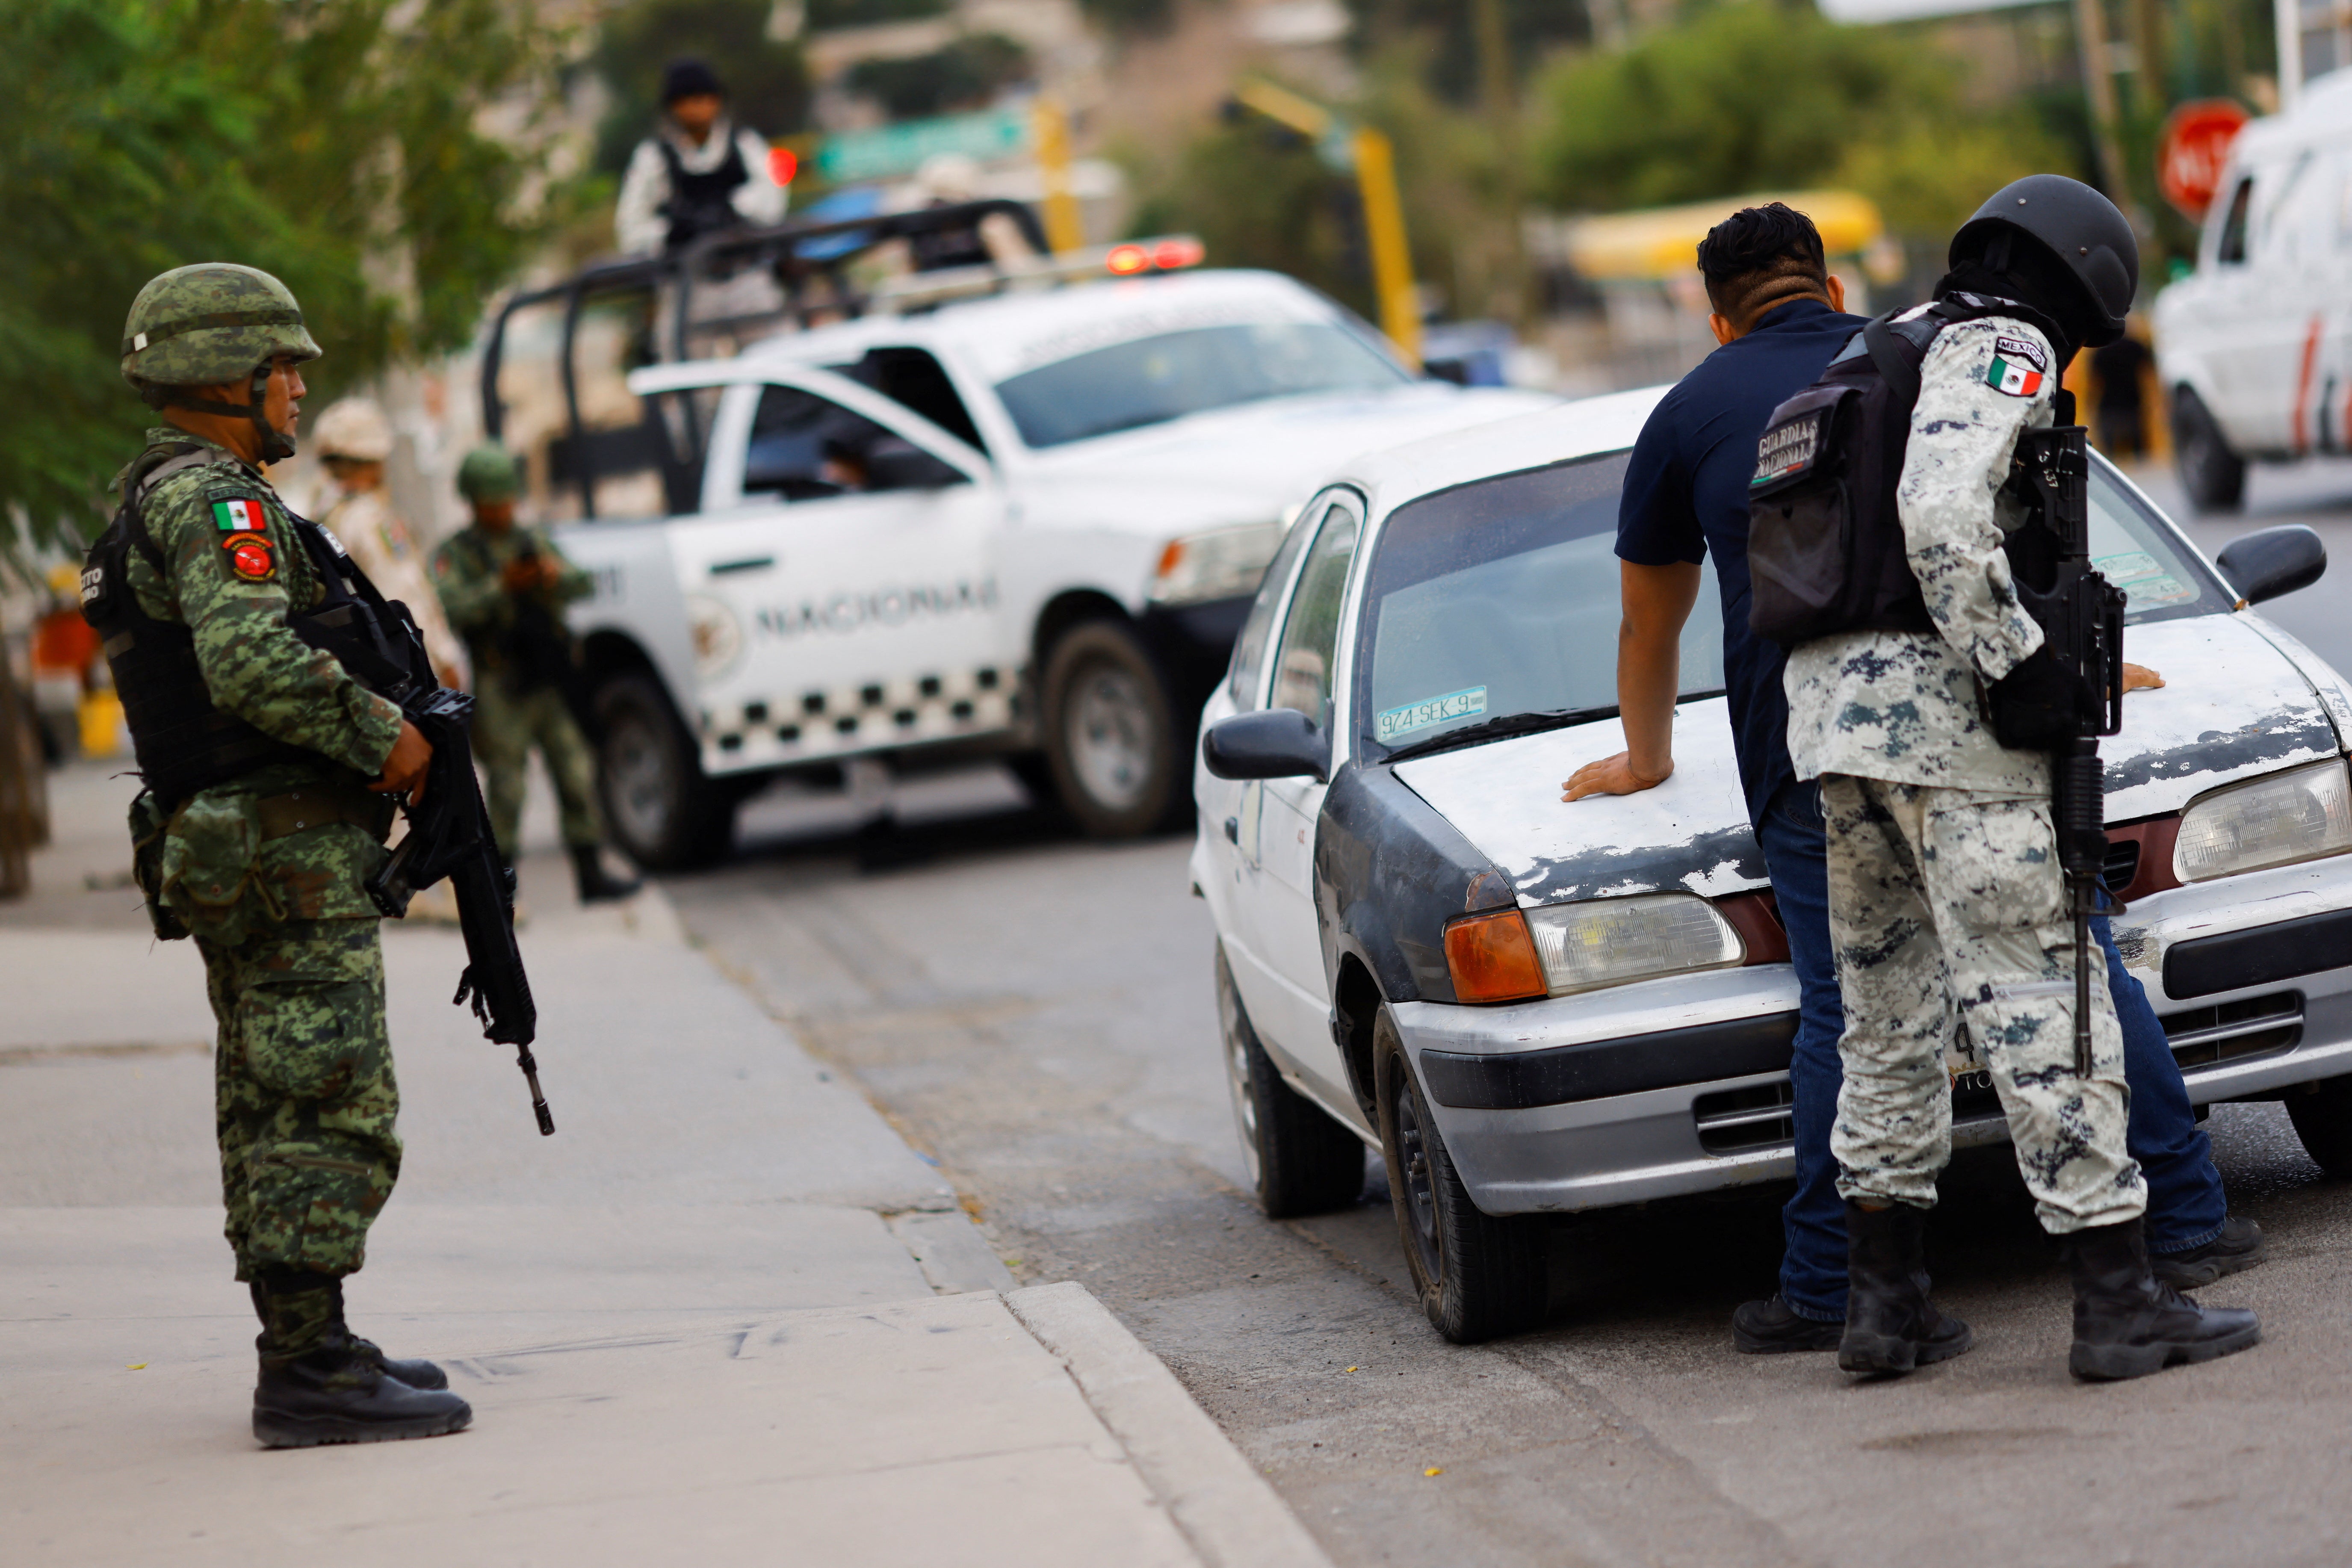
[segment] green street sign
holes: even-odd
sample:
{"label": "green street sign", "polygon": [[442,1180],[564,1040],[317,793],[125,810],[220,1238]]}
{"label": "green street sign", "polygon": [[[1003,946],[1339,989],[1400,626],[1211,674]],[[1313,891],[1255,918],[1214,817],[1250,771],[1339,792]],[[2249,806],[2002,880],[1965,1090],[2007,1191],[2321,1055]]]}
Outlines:
{"label": "green street sign", "polygon": [[928,159],[943,154],[961,154],[983,162],[1015,156],[1028,150],[1032,141],[1033,115],[1024,107],[899,122],[868,131],[842,133],[824,140],[816,155],[816,164],[828,181],[842,184],[911,174]]}

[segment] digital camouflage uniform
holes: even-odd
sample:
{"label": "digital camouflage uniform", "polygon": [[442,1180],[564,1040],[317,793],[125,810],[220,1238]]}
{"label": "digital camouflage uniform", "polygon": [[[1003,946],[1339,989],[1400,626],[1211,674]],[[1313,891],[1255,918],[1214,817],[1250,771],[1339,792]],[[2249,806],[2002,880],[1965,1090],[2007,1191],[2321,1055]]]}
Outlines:
{"label": "digital camouflage uniform", "polygon": [[[318,757],[272,763],[193,796],[160,826],[148,795],[133,807],[133,839],[147,840],[161,827],[159,901],[190,929],[204,957],[216,1028],[216,1120],[228,1238],[242,1280],[272,1267],[341,1276],[362,1266],[366,1232],[391,1193],[401,1161],[397,1093],[385,1022],[378,914],[362,882],[383,863],[393,805],[380,797],[371,820],[359,797],[381,772],[401,728],[397,706],[360,688],[331,657],[301,642],[285,622],[288,609],[310,607],[323,593],[278,497],[257,472],[224,449],[172,428],[153,429],[149,443],[203,446],[210,460],[165,476],[147,492],[142,513],[169,571],[161,580],[142,554],[132,551],[126,576],[147,615],[190,626],[205,682],[219,708]],[[291,796],[315,796],[338,820],[311,821],[281,804]]]}
{"label": "digital camouflage uniform", "polygon": [[2050,425],[2060,366],[2042,332],[2012,318],[1990,317],[1946,327],[1926,355],[1897,498],[1909,561],[1940,635],[1866,629],[1820,638],[1792,651],[1787,668],[1790,749],[1800,776],[1822,779],[1832,930],[1845,1009],[1844,1078],[1832,1138],[1843,1197],[1931,1206],[1950,1145],[1949,1067],[1989,1068],[2010,1123],[2020,1165],[2046,1230],[2060,1234],[2130,1220],[2146,1206],[2141,1173],[2124,1150],[2126,1110],[2121,1042],[2103,965],[2093,968],[2095,1072],[2086,1079],[2074,1073],[2073,938],[2052,822],[2047,755],[2000,747],[1986,720],[1980,692],[2042,645],[2042,630],[2018,602],[2000,541],[2019,520],[2002,489],[2020,432]]}
{"label": "digital camouflage uniform", "polygon": [[500,581],[505,567],[529,550],[562,564],[556,584],[531,592],[559,628],[564,606],[594,592],[591,575],[564,560],[546,531],[518,523],[500,535],[473,524],[441,543],[433,556],[433,576],[447,619],[467,641],[475,679],[474,750],[488,773],[488,805],[501,855],[511,865],[518,852],[530,752],[536,746],[545,760],[558,796],[562,841],[576,850],[600,845],[604,830],[595,795],[595,763],[559,686],[521,669],[511,639],[517,622],[517,601]]}

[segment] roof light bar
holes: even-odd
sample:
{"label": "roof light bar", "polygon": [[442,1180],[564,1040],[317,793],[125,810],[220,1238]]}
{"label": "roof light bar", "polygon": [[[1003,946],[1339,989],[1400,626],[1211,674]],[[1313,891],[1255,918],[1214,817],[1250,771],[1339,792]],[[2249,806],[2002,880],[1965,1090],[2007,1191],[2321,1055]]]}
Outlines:
{"label": "roof light bar", "polygon": [[920,309],[957,300],[1104,277],[1128,278],[1198,267],[1205,259],[1205,247],[1196,236],[1169,235],[999,265],[985,265],[941,269],[887,280],[875,288],[871,301],[877,309],[901,310]]}

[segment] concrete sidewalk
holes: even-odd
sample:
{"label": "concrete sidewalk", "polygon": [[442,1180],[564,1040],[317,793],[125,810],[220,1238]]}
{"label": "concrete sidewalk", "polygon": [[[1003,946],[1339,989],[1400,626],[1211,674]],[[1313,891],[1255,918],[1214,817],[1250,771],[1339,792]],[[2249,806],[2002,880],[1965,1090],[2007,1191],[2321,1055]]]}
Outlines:
{"label": "concrete sidewalk", "polygon": [[619,907],[578,910],[553,854],[527,853],[525,954],[542,1016],[537,1050],[560,1132],[538,1138],[513,1061],[449,1003],[463,950],[451,930],[387,927],[386,952],[408,1149],[400,1188],[348,1293],[355,1324],[394,1352],[440,1358],[477,1411],[474,1429],[446,1440],[283,1453],[259,1451],[246,1430],[255,1326],[220,1238],[202,969],[189,943],[154,944],[119,876],[126,782],[81,769],[55,779],[59,842],[39,858],[33,899],[0,908],[0,1492],[9,1557],[43,1563],[382,1562],[526,1563],[1321,1563],[1311,1539],[1162,1366],[1076,1283],[1021,1289],[937,1170],[682,939],[657,890]]}

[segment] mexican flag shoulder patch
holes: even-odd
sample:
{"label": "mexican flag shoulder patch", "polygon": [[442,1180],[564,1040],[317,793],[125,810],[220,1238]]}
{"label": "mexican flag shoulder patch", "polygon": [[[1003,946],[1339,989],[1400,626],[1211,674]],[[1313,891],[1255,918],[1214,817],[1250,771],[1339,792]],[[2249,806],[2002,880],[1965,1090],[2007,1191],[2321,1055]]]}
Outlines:
{"label": "mexican flag shoulder patch", "polygon": [[261,531],[265,527],[265,520],[261,503],[255,499],[238,498],[214,501],[212,507],[217,527],[222,532]]}
{"label": "mexican flag shoulder patch", "polygon": [[1996,337],[1993,356],[1986,376],[1987,384],[2011,396],[2030,398],[2041,392],[2049,369],[2046,353],[2039,344],[2025,339],[2004,334]]}

